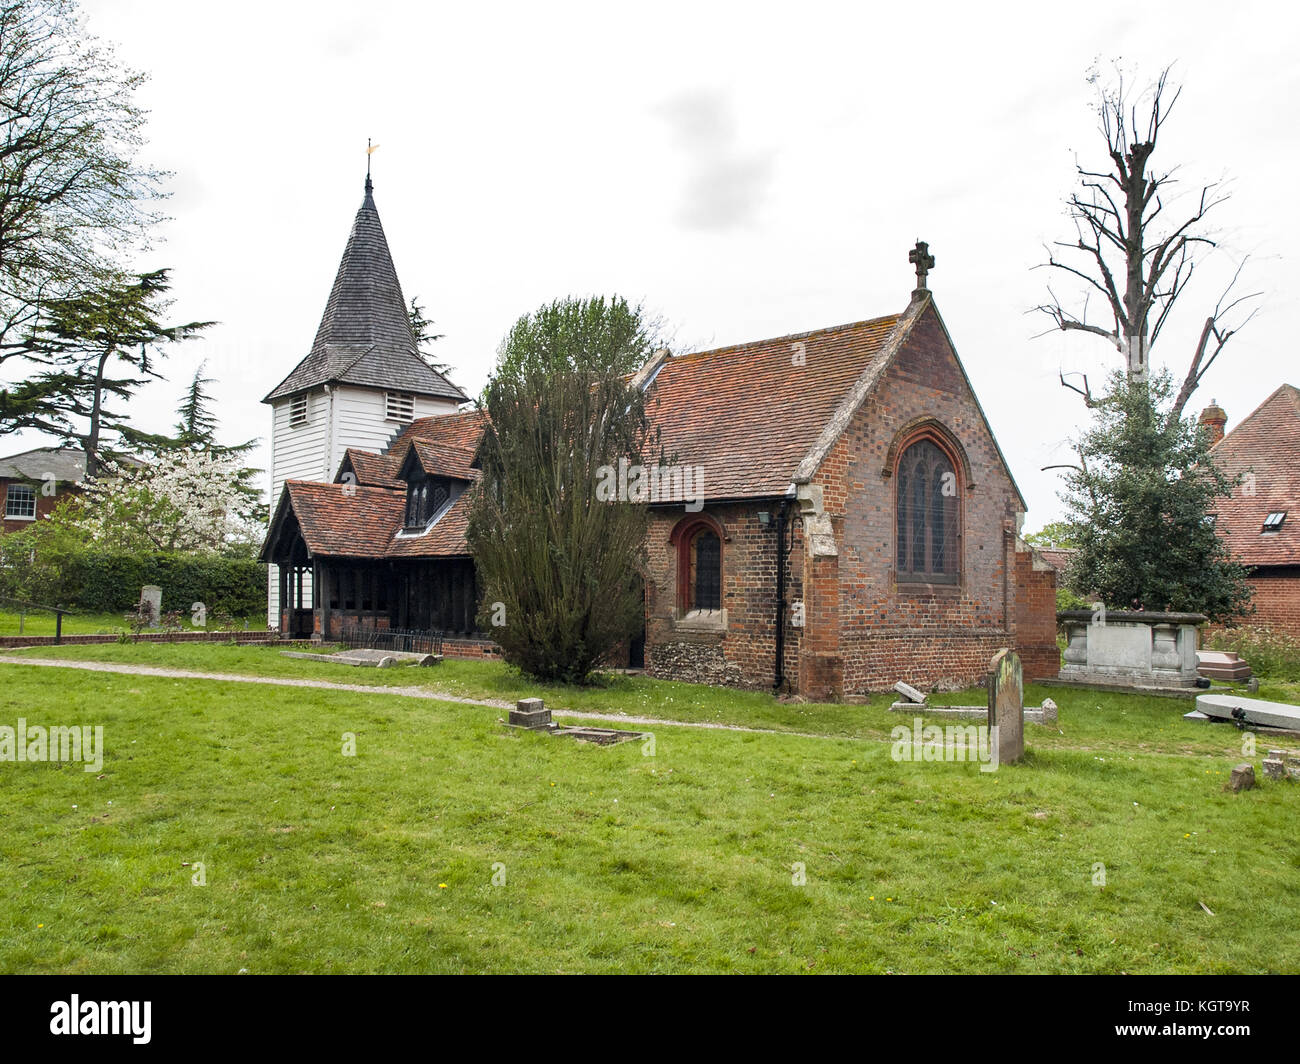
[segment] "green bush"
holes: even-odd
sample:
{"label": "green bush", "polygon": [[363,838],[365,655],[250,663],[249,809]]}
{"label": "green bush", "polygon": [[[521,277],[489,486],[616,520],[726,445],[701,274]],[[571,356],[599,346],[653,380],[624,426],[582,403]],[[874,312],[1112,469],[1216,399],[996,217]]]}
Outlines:
{"label": "green bush", "polygon": [[1070,610],[1087,609],[1093,609],[1093,602],[1068,588],[1057,585],[1056,595],[1058,612]]}
{"label": "green bush", "polygon": [[1218,629],[1210,633],[1205,642],[1206,648],[1235,652],[1251,666],[1254,675],[1272,680],[1300,681],[1300,641],[1281,632],[1262,626],[1240,626],[1234,628]]}
{"label": "green bush", "polygon": [[159,585],[165,607],[188,615],[194,602],[202,602],[210,615],[215,612],[238,616],[255,615],[266,607],[266,566],[255,561],[212,555],[169,553],[135,554],[85,550],[64,558],[60,574],[58,604],[98,613],[118,613],[131,609],[139,600],[142,586]]}

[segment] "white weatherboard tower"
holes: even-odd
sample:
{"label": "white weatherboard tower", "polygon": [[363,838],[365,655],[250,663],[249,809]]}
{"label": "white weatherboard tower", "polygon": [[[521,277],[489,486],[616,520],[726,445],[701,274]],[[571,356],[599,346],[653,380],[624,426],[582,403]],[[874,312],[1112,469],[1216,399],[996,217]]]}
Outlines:
{"label": "white weatherboard tower", "polygon": [[[287,479],[333,482],[348,448],[380,452],[414,419],[451,413],[469,397],[421,358],[374,199],[372,181],[367,173],[363,203],[357,214],[311,351],[263,401],[273,407],[271,507],[273,514]],[[268,623],[276,625],[279,617],[279,569],[272,564],[268,576]]]}

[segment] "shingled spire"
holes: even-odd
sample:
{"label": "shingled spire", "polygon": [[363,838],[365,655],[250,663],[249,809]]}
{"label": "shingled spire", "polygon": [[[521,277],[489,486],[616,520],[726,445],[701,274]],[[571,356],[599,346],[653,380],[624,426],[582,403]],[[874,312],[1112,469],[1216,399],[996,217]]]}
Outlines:
{"label": "shingled spire", "polygon": [[468,397],[419,357],[405,302],[373,196],[373,184],[367,172],[364,198],[353,224],[310,354],[263,401],[272,401],[328,383],[338,382],[464,401]]}

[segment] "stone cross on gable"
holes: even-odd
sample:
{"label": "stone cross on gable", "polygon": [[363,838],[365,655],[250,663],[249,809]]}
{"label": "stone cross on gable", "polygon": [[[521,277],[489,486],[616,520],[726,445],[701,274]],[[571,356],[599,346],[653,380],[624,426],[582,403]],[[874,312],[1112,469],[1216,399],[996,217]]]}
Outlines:
{"label": "stone cross on gable", "polygon": [[918,240],[915,247],[909,253],[909,262],[916,266],[917,282],[917,287],[915,291],[917,294],[927,291],[927,272],[935,266],[935,260],[928,250],[928,243]]}

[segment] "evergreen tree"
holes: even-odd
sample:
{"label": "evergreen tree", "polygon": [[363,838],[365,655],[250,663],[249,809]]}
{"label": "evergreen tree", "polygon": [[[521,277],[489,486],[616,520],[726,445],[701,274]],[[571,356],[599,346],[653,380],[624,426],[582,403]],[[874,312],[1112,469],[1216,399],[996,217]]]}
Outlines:
{"label": "evergreen tree", "polygon": [[41,320],[28,339],[29,351],[46,366],[8,393],[0,393],[0,414],[7,416],[3,431],[34,428],[87,451],[87,475],[94,477],[117,432],[129,442],[134,437],[126,416],[107,405],[115,398],[126,400],[148,381],[160,377],[155,364],[168,345],[182,341],[211,326],[211,321],[168,326],[160,319],[171,303],[165,297],[171,285],[165,269],[130,278],[117,279],[81,294],[53,301],[42,308]]}
{"label": "evergreen tree", "polygon": [[603,471],[623,458],[639,464],[651,434],[641,392],[626,377],[653,352],[655,325],[646,323],[641,310],[616,297],[559,300],[519,319],[502,344],[497,365],[479,403],[489,422],[478,454],[483,475],[471,502],[468,537],[484,593],[482,619],[510,661],[536,677],[582,683],[602,660],[639,628],[642,608],[642,556],[648,509],[642,504],[601,500],[597,490]]}
{"label": "evergreen tree", "polygon": [[418,302],[418,298],[412,296],[408,310],[408,315],[418,354],[436,371],[445,376],[450,373],[450,366],[446,363],[437,361],[426,349],[432,343],[444,338],[445,334],[432,332],[435,323],[425,315],[423,306]]}
{"label": "evergreen tree", "polygon": [[[202,376],[207,364],[202,362],[196,370],[191,383],[185,394],[178,412],[180,420],[174,425],[178,440],[185,444],[205,446],[214,450],[217,446],[215,436],[218,421],[210,408],[210,398],[206,391],[207,386],[213,384],[215,380]],[[253,445],[251,442],[240,446],[239,450],[247,451]]]}
{"label": "evergreen tree", "polygon": [[1194,419],[1173,415],[1174,386],[1167,371],[1145,383],[1119,371],[1111,376],[1107,393],[1095,403],[1095,421],[1078,442],[1081,465],[1066,475],[1065,500],[1072,537],[1077,549],[1069,571],[1070,585],[1099,597],[1110,608],[1203,613],[1218,622],[1247,612],[1252,592],[1245,567],[1231,559],[1214,526],[1215,500],[1229,495],[1238,482],[1222,473],[1210,459],[1208,438]]}

